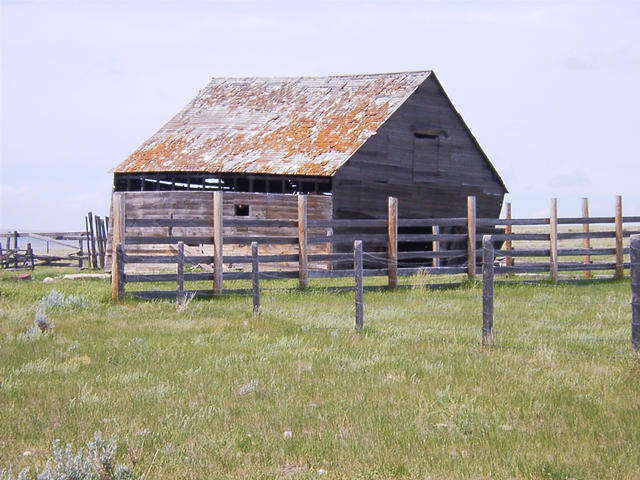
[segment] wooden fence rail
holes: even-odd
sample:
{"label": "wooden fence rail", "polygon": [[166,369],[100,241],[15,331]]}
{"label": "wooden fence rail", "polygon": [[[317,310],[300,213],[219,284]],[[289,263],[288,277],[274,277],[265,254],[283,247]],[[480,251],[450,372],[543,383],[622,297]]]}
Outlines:
{"label": "wooden fence rail", "polygon": [[[526,274],[548,275],[556,282],[560,272],[613,270],[618,277],[628,266],[629,248],[624,246],[624,240],[640,231],[640,216],[622,216],[621,199],[616,199],[616,215],[612,217],[557,217],[557,201],[552,200],[549,218],[475,218],[475,199],[469,197],[467,217],[450,218],[397,218],[398,202],[390,197],[386,219],[312,220],[307,218],[307,197],[299,196],[298,219],[249,219],[222,217],[222,191],[213,192],[213,218],[127,218],[123,193],[114,195],[113,241],[121,246],[121,254],[113,257],[112,294],[114,301],[123,294],[125,285],[133,283],[170,282],[177,285],[171,291],[160,290],[128,292],[143,297],[185,295],[184,282],[212,281],[212,290],[203,289],[191,291],[198,295],[221,295],[226,280],[281,278],[298,280],[298,288],[307,288],[310,279],[354,277],[352,247],[355,241],[361,242],[363,258],[362,277],[385,276],[388,288],[396,288],[400,276],[467,274],[469,278],[475,278],[476,265],[481,263],[483,248],[476,239],[481,233],[491,235],[492,246],[500,263],[494,270],[495,274]],[[256,253],[259,264],[272,265],[271,270],[260,268],[253,253],[223,255],[223,245],[253,246],[260,250],[275,246],[284,246],[296,253]],[[177,266],[174,272],[158,273],[128,272],[127,265],[144,265]],[[175,250],[179,243],[178,252],[167,253],[167,248],[157,255],[136,251],[142,246],[167,246]],[[209,245],[212,253],[194,255],[185,251],[187,245]],[[249,232],[267,228],[287,228],[288,235],[261,235]],[[594,224],[615,227],[606,231],[583,228]],[[230,271],[231,266],[249,265],[253,271]],[[198,235],[182,230],[175,235],[173,228],[196,228]],[[560,231],[558,225],[578,227],[581,231]],[[188,267],[197,265],[210,270],[203,272],[191,272]],[[401,228],[424,228],[423,232],[404,233]],[[563,244],[583,239],[582,248]],[[309,248],[318,245],[327,247],[327,252],[317,252]],[[325,235],[315,234],[317,228],[328,229]],[[611,246],[603,245],[609,240],[616,242]],[[155,229],[147,235],[146,229]]]}

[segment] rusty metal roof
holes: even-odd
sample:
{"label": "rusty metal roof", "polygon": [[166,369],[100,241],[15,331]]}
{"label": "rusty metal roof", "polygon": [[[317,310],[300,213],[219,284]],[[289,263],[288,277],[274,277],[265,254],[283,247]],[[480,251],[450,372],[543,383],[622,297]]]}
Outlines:
{"label": "rusty metal roof", "polygon": [[215,78],[181,111],[115,169],[115,173],[161,172],[173,171],[332,176],[416,89],[430,75],[430,71],[344,76],[284,78]]}

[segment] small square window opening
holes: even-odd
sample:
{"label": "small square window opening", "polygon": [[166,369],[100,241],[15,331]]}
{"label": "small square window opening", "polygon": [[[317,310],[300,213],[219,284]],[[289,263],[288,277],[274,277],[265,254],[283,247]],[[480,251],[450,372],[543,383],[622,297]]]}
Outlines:
{"label": "small square window opening", "polygon": [[235,205],[234,206],[234,210],[235,216],[249,216],[249,205],[245,204],[237,204]]}

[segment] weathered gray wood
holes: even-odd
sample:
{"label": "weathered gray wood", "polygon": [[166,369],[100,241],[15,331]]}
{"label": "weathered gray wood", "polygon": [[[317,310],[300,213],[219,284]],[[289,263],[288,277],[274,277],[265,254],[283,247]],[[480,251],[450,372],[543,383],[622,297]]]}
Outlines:
{"label": "weathered gray wood", "polygon": [[250,245],[250,243],[255,241],[260,244],[285,245],[295,245],[299,242],[297,237],[285,236],[252,236],[231,235],[227,236],[224,236],[224,244],[237,245],[243,244]]}
{"label": "weathered gray wood", "polygon": [[454,274],[467,273],[467,268],[462,266],[442,266],[437,268],[431,267],[420,267],[400,268],[398,269],[399,275],[404,276],[409,276],[418,274],[435,275],[445,275]]}
{"label": "weathered gray wood", "polygon": [[177,292],[176,290],[177,300],[178,304],[183,304],[185,299],[184,292],[184,243],[179,241],[177,252]]}
{"label": "weathered gray wood", "polygon": [[615,211],[615,227],[616,267],[615,278],[624,278],[623,241],[623,231],[622,208],[622,196],[616,196]]}
{"label": "weathered gray wood", "polygon": [[[432,242],[432,251],[433,255],[432,260],[432,266],[436,268],[440,266],[440,241],[435,239]],[[434,225],[432,228],[432,232],[434,236],[440,235],[440,226]]]}
{"label": "weathered gray wood", "polygon": [[78,241],[79,247],[78,266],[79,269],[82,269],[83,265],[83,240],[81,239],[79,240]]}
{"label": "weathered gray wood", "polygon": [[514,226],[519,225],[531,226],[544,225],[549,225],[549,218],[531,218],[527,219],[517,218],[506,219],[492,218],[476,218],[476,226],[485,226],[508,225]]}
{"label": "weathered gray wood", "polygon": [[513,233],[508,235],[504,234],[493,234],[492,237],[495,241],[518,240],[539,241],[548,241],[550,237],[547,233]]}
{"label": "weathered gray wood", "polygon": [[307,197],[301,194],[298,198],[298,220],[297,224],[298,228],[298,245],[299,257],[298,261],[299,273],[299,289],[306,289],[308,286],[308,247],[307,240],[308,236],[307,223]]}
{"label": "weathered gray wood", "polygon": [[558,233],[557,228],[558,224],[557,221],[558,217],[557,212],[557,199],[552,197],[550,207],[550,231],[549,235],[550,247],[550,278],[553,283],[557,283],[558,277],[558,261],[557,257],[558,245]]}
{"label": "weathered gray wood", "polygon": [[[397,285],[398,253],[398,203],[397,199],[393,197],[388,197],[388,229],[387,233],[388,237],[387,246],[387,258],[388,280],[388,287],[391,289],[395,289]],[[363,245],[360,242],[360,247]]]}
{"label": "weathered gray wood", "polygon": [[[506,216],[506,220],[511,220],[512,216],[511,203],[507,202],[505,206]],[[513,266],[514,262],[513,256],[506,256],[506,266]],[[512,240],[510,239],[506,241],[505,248],[506,251],[509,251],[513,249]],[[509,235],[512,234],[512,224],[507,224],[505,228],[505,234]]]}
{"label": "weathered gray wood", "polygon": [[630,240],[630,265],[631,301],[632,316],[631,335],[632,345],[635,351],[640,353],[640,235],[633,235]]}
{"label": "weathered gray wood", "polygon": [[91,237],[89,229],[88,216],[85,216],[85,224],[87,247],[87,258],[88,268],[94,268],[92,264],[92,260],[91,241],[90,242]]}
{"label": "weathered gray wood", "polygon": [[467,238],[468,246],[468,276],[472,281],[475,277],[476,267],[476,196],[469,196],[467,200],[467,230],[468,240]]}
{"label": "weathered gray wood", "polygon": [[482,242],[483,248],[483,259],[482,268],[483,280],[482,311],[482,346],[493,346],[493,306],[494,284],[494,249],[491,237],[490,235],[485,235]]}
{"label": "weathered gray wood", "polygon": [[407,234],[400,234],[396,237],[398,241],[407,242],[431,242],[435,241],[452,242],[463,241],[467,239],[467,234],[414,234],[411,233]]}
{"label": "weathered gray wood", "polygon": [[581,239],[588,238],[592,239],[601,238],[615,238],[615,231],[609,231],[599,232],[591,231],[587,234],[580,232],[568,232],[558,233],[557,236],[558,240],[577,239]]}
{"label": "weathered gray wood", "polygon": [[94,219],[96,230],[96,236],[98,251],[98,260],[100,268],[104,270],[105,264],[105,245],[103,229],[103,223],[101,217],[96,215]]}
{"label": "weathered gray wood", "polygon": [[355,330],[362,330],[363,326],[363,279],[362,275],[363,271],[362,246],[362,242],[357,239],[354,243],[354,270],[355,292]]}
{"label": "weathered gray wood", "polygon": [[355,219],[341,220],[338,219],[334,220],[307,220],[307,226],[310,227],[338,228],[340,227],[361,228],[378,227],[383,228],[387,226],[387,222],[386,219]]}
{"label": "weathered gray wood", "polygon": [[441,227],[458,226],[467,226],[467,217],[461,217],[459,218],[432,218],[422,219],[416,218],[410,219],[402,218],[398,219],[398,227],[428,227],[432,226],[437,225]]}
{"label": "weathered gray wood", "polygon": [[187,244],[210,244],[214,243],[214,237],[210,236],[139,236],[127,235],[125,243],[128,245],[167,245],[176,244],[181,241],[185,242]]}
{"label": "weathered gray wood", "polygon": [[[564,249],[558,248],[558,256],[571,256],[588,255],[592,256],[607,255],[615,255],[615,248],[600,248],[596,249],[594,248],[590,249],[576,248],[575,249],[567,248]],[[514,257],[550,257],[550,249],[515,249],[513,250],[496,250],[494,254]]]}
{"label": "weathered gray wood", "polygon": [[125,291],[125,278],[124,259],[123,261],[124,253],[124,247],[122,243],[116,243],[116,255],[114,255],[114,265],[112,269],[112,283],[115,277],[116,293],[116,301],[124,295]]}
{"label": "weathered gray wood", "polygon": [[402,251],[398,252],[398,259],[405,259],[424,258],[441,259],[466,258],[467,250],[458,249],[456,250],[449,250],[431,251],[427,250],[413,251]]}
{"label": "weathered gray wood", "polygon": [[[123,194],[117,192],[112,195],[112,219],[113,223],[112,230],[112,245],[121,245],[121,252],[124,254],[124,250],[122,246],[125,240],[125,222],[126,212]],[[121,295],[119,286],[124,274],[124,264],[122,258],[118,259],[118,255],[112,255],[112,278],[111,282],[112,292],[112,301],[116,303]],[[89,254],[89,241],[87,241],[87,249]],[[118,263],[120,260],[122,263],[122,269]]]}
{"label": "weathered gray wood", "polygon": [[378,234],[357,234],[341,234],[326,236],[309,236],[307,239],[308,244],[320,244],[324,243],[331,244],[350,244],[357,239],[361,240],[368,243],[375,243],[377,245],[386,245],[388,241],[388,236],[382,233]]}
{"label": "weathered gray wood", "polygon": [[[309,270],[309,278],[338,278],[353,277],[353,269],[341,269],[339,270]],[[374,277],[387,276],[388,271],[385,267],[384,269],[363,269],[363,277]],[[351,257],[351,261],[353,261],[353,257]]]}
{"label": "weathered gray wood", "polygon": [[[170,282],[177,283],[178,279],[177,273],[162,273],[158,274],[126,274],[125,279],[127,283],[131,283],[160,282]],[[202,273],[183,273],[183,281],[202,281],[211,280],[215,277],[213,273],[204,272]],[[249,272],[238,272],[241,273],[246,273],[248,279],[250,275]],[[174,290],[174,295],[176,291]]]}
{"label": "weathered gray wood", "polygon": [[254,314],[258,312],[260,307],[260,297],[259,274],[258,242],[251,242],[252,262],[252,288],[253,310]]}
{"label": "weathered gray wood", "polygon": [[213,290],[215,294],[221,294],[223,287],[223,204],[223,194],[219,191],[213,192],[213,224],[214,234],[213,238],[214,248],[214,275]]}
{"label": "weathered gray wood", "polygon": [[[587,218],[589,217],[589,200],[585,196],[582,200],[582,217]],[[590,237],[586,236],[583,240],[583,248],[587,250],[590,249]],[[583,233],[588,236],[590,229],[590,224],[587,222],[583,222]],[[583,258],[583,262],[585,265],[589,265],[591,261],[590,254],[585,254]],[[586,269],[582,275],[586,278],[591,278],[591,270]]]}
{"label": "weathered gray wood", "polygon": [[88,215],[89,231],[91,246],[91,262],[93,270],[98,268],[98,256],[96,246],[93,216],[92,212],[88,212],[87,217]]}
{"label": "weathered gray wood", "polygon": [[31,243],[27,243],[26,256],[29,262],[29,266],[30,270],[34,270],[35,267],[34,254]]}
{"label": "weathered gray wood", "polygon": [[[177,263],[177,257],[174,255],[131,255],[127,254],[124,259],[127,264],[173,264]],[[209,264],[213,263],[214,256],[184,256],[184,262],[191,264],[198,263]],[[244,258],[249,258],[248,263],[250,262],[250,257],[241,257]]]}

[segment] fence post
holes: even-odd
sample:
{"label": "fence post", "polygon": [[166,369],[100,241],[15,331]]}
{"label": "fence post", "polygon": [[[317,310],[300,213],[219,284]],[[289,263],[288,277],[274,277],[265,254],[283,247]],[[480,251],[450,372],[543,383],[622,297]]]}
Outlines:
{"label": "fence post", "polygon": [[[434,240],[432,244],[432,250],[435,255],[432,260],[432,266],[436,268],[440,267],[440,257],[436,256],[440,251],[440,240]],[[435,224],[432,228],[432,235],[440,235],[440,227]]]}
{"label": "fence post", "polygon": [[558,223],[557,198],[552,198],[550,205],[550,271],[550,277],[553,284],[557,283],[558,277],[558,260],[557,251],[558,247],[557,228]]}
{"label": "fence post", "polygon": [[79,241],[79,252],[78,265],[78,269],[82,269],[83,265],[83,257],[82,259],[83,253],[83,245],[82,238],[80,238]]}
{"label": "fence post", "polygon": [[476,196],[468,196],[467,203],[467,219],[468,241],[468,277],[471,281],[475,278],[476,268]]}
{"label": "fence post", "polygon": [[493,301],[494,279],[494,249],[491,237],[490,235],[484,235],[482,243],[483,249],[483,254],[482,273],[483,277],[482,314],[482,346],[489,346],[493,345]]}
{"label": "fence post", "polygon": [[[589,202],[587,197],[582,198],[582,216],[585,220],[589,218]],[[590,247],[590,239],[588,236],[583,239],[583,248],[589,251]],[[587,266],[591,264],[590,255],[586,253],[583,258],[583,264]],[[583,225],[583,233],[587,235],[590,233],[590,224],[585,222]],[[583,274],[585,278],[591,278],[591,270],[584,270]]]}
{"label": "fence post", "polygon": [[222,293],[223,285],[223,194],[220,190],[213,192],[213,224],[214,260],[214,270],[213,291],[214,295],[219,295]]}
{"label": "fence post", "polygon": [[298,195],[298,234],[299,254],[298,258],[299,272],[299,289],[305,289],[308,287],[308,261],[307,238],[307,195]]}
{"label": "fence post", "polygon": [[354,268],[355,290],[355,330],[362,330],[363,326],[363,286],[362,271],[363,267],[362,252],[362,241],[357,239],[354,243]]}
{"label": "fence post", "polygon": [[96,248],[93,216],[92,212],[88,212],[89,231],[90,235],[91,246],[92,254],[92,269],[98,269],[98,258]]}
{"label": "fence post", "polygon": [[14,246],[15,250],[14,263],[14,268],[18,270],[18,261],[19,251],[18,241],[19,235],[17,231],[14,231]]}
{"label": "fence post", "polygon": [[623,278],[624,274],[623,251],[623,231],[622,208],[622,196],[616,196],[615,211],[615,234],[616,242],[615,240],[616,250],[616,271],[615,278]]}
{"label": "fence post", "polygon": [[116,263],[115,269],[116,275],[116,300],[124,295],[125,285],[124,260],[124,251],[122,242],[116,245],[116,254],[114,256]]}
{"label": "fence post", "polygon": [[631,297],[632,317],[632,333],[631,333],[633,349],[640,354],[640,235],[632,235],[630,239],[630,257],[631,271],[630,276],[632,299]]}
{"label": "fence post", "polygon": [[[123,264],[119,266],[119,260],[115,247],[119,245],[123,255],[123,250],[122,245],[125,244],[125,218],[126,214],[124,193],[114,191],[112,199],[113,216],[112,237],[112,272],[111,277],[112,297],[112,301],[116,302],[120,295],[120,284],[123,280],[124,268],[120,269],[119,267],[124,265],[122,257],[120,260]],[[87,247],[89,258],[89,265],[91,266],[89,253],[90,247],[89,239],[87,236]]]}
{"label": "fence post", "polygon": [[260,304],[259,271],[258,243],[254,241],[255,242],[251,242],[252,264],[252,285],[253,307],[253,312],[255,313],[259,312]]}
{"label": "fence post", "polygon": [[96,215],[94,218],[98,248],[98,253],[99,265],[101,269],[104,269],[104,260],[105,262],[104,251],[103,235],[102,226],[102,218]]}
{"label": "fence post", "polygon": [[[511,202],[507,202],[505,206],[506,220],[512,220]],[[509,267],[513,266],[514,262],[512,256],[507,255],[505,261],[506,266]],[[511,239],[507,239],[505,245],[505,249],[508,251],[512,250],[513,246]],[[512,234],[512,225],[508,223],[505,227],[505,234],[510,235]]]}
{"label": "fence post", "polygon": [[26,256],[29,260],[30,264],[30,270],[34,270],[35,267],[34,262],[34,255],[31,243],[28,243],[27,246]]}
{"label": "fence post", "polygon": [[398,212],[398,202],[396,197],[388,197],[388,247],[387,251],[388,261],[387,269],[388,273],[388,288],[393,289],[397,288],[398,256],[398,246],[397,242],[398,226],[397,220]]}
{"label": "fence post", "polygon": [[177,259],[177,290],[176,295],[178,304],[183,304],[185,299],[184,292],[184,242],[178,242]]}

